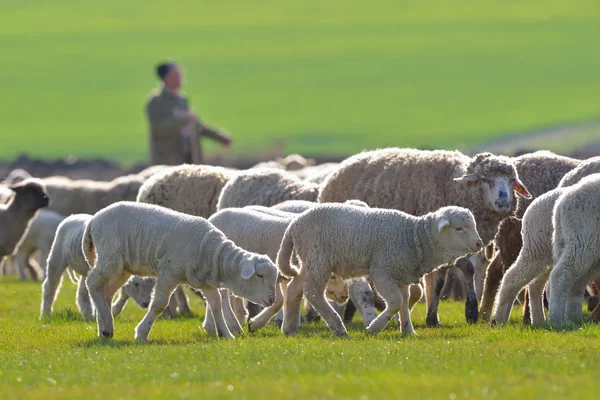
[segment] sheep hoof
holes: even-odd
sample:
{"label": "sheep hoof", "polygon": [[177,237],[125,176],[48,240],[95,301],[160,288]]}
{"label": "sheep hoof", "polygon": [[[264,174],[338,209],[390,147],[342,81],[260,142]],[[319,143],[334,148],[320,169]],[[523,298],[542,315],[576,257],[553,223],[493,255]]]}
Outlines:
{"label": "sheep hoof", "polygon": [[469,324],[473,324],[477,322],[479,317],[479,313],[477,305],[477,301],[471,301],[467,300],[465,308],[465,313],[466,319]]}
{"label": "sheep hoof", "polygon": [[113,337],[113,332],[106,331],[102,331],[101,333],[101,337],[110,339],[111,338]]}
{"label": "sheep hoof", "polygon": [[437,315],[427,315],[426,322],[426,326],[429,327],[439,327],[440,324],[439,319]]}
{"label": "sheep hoof", "polygon": [[253,321],[251,318],[248,322],[248,331],[250,332],[254,332]]}

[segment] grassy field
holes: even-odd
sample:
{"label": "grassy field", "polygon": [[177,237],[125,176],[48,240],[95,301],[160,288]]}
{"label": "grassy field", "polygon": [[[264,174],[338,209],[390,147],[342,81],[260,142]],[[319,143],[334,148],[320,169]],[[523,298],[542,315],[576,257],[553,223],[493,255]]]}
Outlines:
{"label": "grassy field", "polygon": [[282,143],[286,150],[314,154],[347,154],[366,148],[392,145],[407,146],[465,148],[506,132],[599,117],[598,94],[600,90],[600,7],[597,0],[560,0],[511,2],[470,0],[446,1],[380,1],[375,5],[359,0],[226,2],[141,0],[55,0],[0,1],[0,45],[2,52],[0,114],[1,158],[11,158],[22,152],[51,158],[65,155],[102,156],[130,163],[146,157],[146,126],[143,110],[146,95],[156,83],[152,65],[168,56],[179,60],[187,70],[187,91],[194,107],[207,122],[226,128],[235,135],[234,153],[258,153]]}
{"label": "grassy field", "polygon": [[[596,393],[600,352],[600,326],[586,324],[582,329],[565,332],[526,328],[519,323],[516,309],[510,326],[495,330],[483,324],[468,326],[464,321],[461,303],[444,303],[441,307],[443,328],[429,329],[424,327],[425,307],[419,304],[412,316],[419,336],[404,339],[392,326],[376,337],[367,337],[358,321],[349,326],[351,340],[335,339],[323,323],[303,326],[298,338],[286,338],[273,327],[229,342],[212,339],[199,331],[200,319],[192,318],[156,322],[149,343],[134,343],[133,330],[144,311],[130,303],[116,323],[115,339],[108,341],[96,339],[96,325],[80,322],[74,304],[74,284],[65,283],[55,308],[56,316],[41,323],[37,318],[39,310],[40,283],[19,283],[13,278],[6,276],[0,285],[0,388],[1,399],[32,398],[48,399],[57,398],[236,398],[240,399],[289,398],[343,398],[347,399],[412,398],[426,399],[493,398],[594,398]],[[193,307],[201,316],[203,312],[198,301],[194,300]]]}

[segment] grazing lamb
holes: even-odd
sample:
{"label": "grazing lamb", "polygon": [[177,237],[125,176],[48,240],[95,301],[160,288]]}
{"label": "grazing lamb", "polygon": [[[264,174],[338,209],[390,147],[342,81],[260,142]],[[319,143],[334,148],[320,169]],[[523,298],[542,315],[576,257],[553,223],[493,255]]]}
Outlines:
{"label": "grazing lamb", "polygon": [[[451,206],[417,217],[395,210],[374,209],[341,204],[323,204],[303,213],[287,229],[277,257],[277,266],[282,274],[294,277],[288,286],[282,330],[286,335],[293,335],[298,333],[300,305],[303,292],[336,335],[346,336],[347,332],[340,317],[325,299],[325,287],[331,273],[347,278],[369,276],[386,303],[386,308],[366,329],[371,334],[382,331],[393,316],[400,311],[402,334],[414,333],[408,305],[409,285],[418,283],[423,275],[466,254],[479,251],[483,245],[477,231],[473,214],[465,208]],[[290,265],[291,252],[296,253],[300,266],[299,271]]]}
{"label": "grazing lamb", "polygon": [[549,285],[549,297],[548,320],[552,326],[560,326],[568,322],[580,323],[582,319],[582,304],[587,283],[600,271],[600,242],[598,234],[600,230],[600,174],[594,174],[580,180],[577,184],[566,189],[559,197],[554,208],[553,219],[554,232],[552,241],[553,251],[553,259],[557,263],[550,274]]}
{"label": "grazing lamb", "polygon": [[[289,225],[295,218],[296,214],[282,213],[282,215],[270,214],[273,210],[267,208],[260,210],[249,208],[235,208],[222,210],[207,219],[237,245],[244,249],[255,253],[267,255],[271,260],[275,260],[284,234]],[[284,292],[288,283],[280,277],[280,283],[275,295],[275,303],[261,312],[256,316],[250,319],[248,326],[249,331],[255,331],[267,325],[270,320],[282,308],[284,301]],[[341,303],[346,302],[348,295],[348,288],[343,280],[334,276],[328,281],[333,283],[326,290],[328,298]],[[242,332],[237,320],[232,322],[237,332]]]}
{"label": "grazing lamb", "polygon": [[33,220],[27,233],[20,245],[18,251],[14,257],[14,261],[17,266],[21,280],[26,280],[27,276],[26,269],[30,272],[33,279],[37,279],[37,274],[34,267],[30,264],[30,258],[36,250],[40,250],[40,268],[42,272],[42,279],[45,279],[46,269],[46,263],[54,238],[57,229],[59,225],[66,217],[53,211],[42,209]]}
{"label": "grazing lamb", "polygon": [[271,306],[275,300],[275,288],[278,274],[275,266],[268,257],[245,251],[226,238],[224,234],[203,218],[177,212],[158,206],[129,202],[119,202],[97,213],[86,226],[82,244],[84,255],[90,266],[94,266],[88,275],[87,284],[97,312],[98,336],[110,338],[114,335],[113,319],[109,305],[113,295],[131,274],[158,277],[149,311],[136,328],[135,339],[146,341],[154,322],[168,304],[171,294],[179,284],[186,283],[202,290],[213,313],[219,337],[234,339],[223,317],[219,288],[227,288],[235,294],[265,306]]}
{"label": "grazing lamb", "polygon": [[[84,320],[89,320],[93,318],[94,312],[87,286],[86,281],[90,268],[82,251],[82,242],[86,224],[91,220],[92,216],[87,214],[75,214],[64,219],[58,226],[46,263],[46,277],[42,286],[41,317],[51,315],[53,305],[60,288],[64,271],[69,267],[80,275],[77,284],[76,304]],[[133,298],[142,308],[153,290],[145,279],[135,276],[127,283],[132,286],[126,292],[128,296]],[[125,302],[117,307],[122,309]]]}
{"label": "grazing lamb", "polygon": [[240,172],[223,187],[217,206],[218,210],[229,208],[243,207],[249,205],[253,205],[272,206],[286,200],[301,200],[316,201],[319,189],[319,185],[304,181],[287,172],[281,170],[264,168],[259,168]]}
{"label": "grazing lamb", "polygon": [[14,193],[12,201],[5,205],[0,203],[0,269],[1,271],[5,257],[12,255],[28,231],[31,222],[39,210],[49,205],[49,199],[43,185],[39,181],[31,180],[8,186]]}
{"label": "grazing lamb", "polygon": [[[514,193],[524,197],[530,196],[525,187],[521,182],[512,160],[506,157],[483,153],[471,158],[457,151],[423,151],[412,149],[389,148],[361,153],[346,160],[324,181],[319,197],[319,203],[340,202],[350,199],[363,200],[372,207],[396,209],[418,216],[434,211],[444,206],[453,205],[468,208],[474,214],[478,229],[485,245],[493,239],[500,221],[513,212],[516,207]],[[440,292],[443,286],[444,272],[428,275],[424,278],[427,307],[427,326],[439,325],[437,310]],[[459,263],[467,282],[466,317],[468,322],[475,322],[478,317],[477,301],[473,280],[474,271],[471,262]]]}
{"label": "grazing lamb", "polygon": [[142,308],[148,308],[151,301],[152,293],[156,283],[156,279],[152,277],[144,277],[132,276],[119,290],[117,299],[113,304],[111,309],[113,317],[116,317],[121,314],[130,297]]}
{"label": "grazing lamb", "polygon": [[[515,216],[503,221],[500,225],[494,241],[497,252],[491,260],[487,270],[480,310],[481,318],[486,321],[489,319],[500,282],[507,269],[515,262],[521,248],[521,219],[532,201],[531,199],[520,198],[518,204]],[[547,192],[556,188],[563,177],[570,171],[579,165],[580,161],[575,159],[558,155],[548,151],[539,151],[513,158],[519,177],[533,197],[536,198]]]}

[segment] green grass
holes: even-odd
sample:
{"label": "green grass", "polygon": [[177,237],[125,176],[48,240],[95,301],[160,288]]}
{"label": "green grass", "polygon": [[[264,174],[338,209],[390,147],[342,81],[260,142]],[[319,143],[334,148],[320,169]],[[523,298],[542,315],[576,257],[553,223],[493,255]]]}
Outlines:
{"label": "green grass", "polygon": [[560,0],[509,2],[481,0],[384,1],[373,3],[355,0],[307,1],[274,0],[217,2],[178,0],[166,3],[161,0],[76,0],[3,0],[0,4],[0,42],[2,61],[0,111],[1,158],[10,158],[25,151],[37,156],[101,156],[128,162],[144,159],[147,147],[143,105],[147,94],[155,84],[152,65],[168,56],[179,60],[187,70],[187,91],[196,110],[207,122],[227,128],[235,135],[234,153],[260,153],[283,142],[286,153],[293,151],[314,154],[346,154],[383,145],[465,148],[506,132],[598,117],[600,84],[600,6],[596,0]]}
{"label": "green grass", "polygon": [[[574,398],[594,398],[597,384],[600,349],[600,326],[587,324],[581,329],[563,332],[526,328],[519,323],[516,309],[510,326],[493,329],[484,324],[469,326],[464,322],[463,305],[459,303],[441,304],[442,328],[430,329],[424,327],[424,306],[419,304],[412,316],[419,336],[404,338],[391,326],[375,337],[367,337],[357,320],[349,326],[350,340],[334,338],[323,323],[302,326],[298,338],[286,338],[273,327],[230,341],[221,341],[208,337],[198,329],[201,319],[189,318],[156,322],[148,343],[135,343],[132,331],[144,312],[130,303],[116,322],[114,340],[97,339],[95,324],[80,322],[74,304],[74,285],[66,281],[55,307],[55,316],[49,320],[38,321],[40,283],[18,283],[15,278],[5,277],[0,287],[0,399],[23,398],[234,398],[344,398],[348,399],[403,398]],[[204,312],[195,299],[192,306],[200,315]]]}

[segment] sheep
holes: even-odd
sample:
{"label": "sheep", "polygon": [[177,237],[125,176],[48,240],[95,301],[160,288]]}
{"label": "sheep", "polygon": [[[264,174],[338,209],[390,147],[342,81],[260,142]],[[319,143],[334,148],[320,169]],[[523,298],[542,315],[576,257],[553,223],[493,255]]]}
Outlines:
{"label": "sheep", "polygon": [[141,308],[145,309],[149,306],[151,299],[153,290],[156,282],[156,278],[150,277],[144,277],[132,276],[121,288],[118,292],[117,300],[113,304],[111,310],[113,317],[120,315],[128,301],[131,297]]}
{"label": "sheep", "polygon": [[326,163],[313,166],[309,166],[302,169],[296,171],[292,171],[293,174],[302,179],[308,181],[315,183],[320,184],[339,166],[339,163]]}
{"label": "sheep", "polygon": [[227,182],[236,174],[231,171],[223,168],[203,165],[188,165],[184,164],[166,169],[154,175],[146,181],[139,191],[137,202],[159,205],[180,212],[205,218],[210,217],[217,209],[217,204],[221,191]]}
{"label": "sheep", "polygon": [[45,279],[46,269],[46,263],[53,241],[56,231],[59,225],[66,217],[50,210],[41,209],[31,223],[27,233],[20,245],[14,258],[14,261],[17,266],[21,280],[27,280],[26,268],[32,273],[32,278],[37,278],[35,271],[29,260],[32,255],[36,250],[40,250],[40,268],[42,272],[42,279]]}
{"label": "sheep", "polygon": [[[275,209],[286,212],[298,214],[303,212],[319,204],[314,202],[303,200],[287,200],[272,206],[271,209]],[[347,204],[365,207],[368,207],[368,204],[362,201],[354,199],[345,201],[346,205]]]}
{"label": "sheep", "polygon": [[582,178],[592,174],[600,173],[600,156],[596,157],[593,157],[581,162],[578,166],[563,176],[558,185],[560,187],[564,187],[571,186],[579,182]]}
{"label": "sheep", "polygon": [[[520,198],[514,217],[510,217],[508,221],[503,221],[500,225],[494,240],[497,251],[496,256],[492,258],[487,270],[484,286],[484,290],[480,307],[480,314],[483,320],[488,321],[490,317],[496,294],[502,278],[507,268],[513,264],[517,257],[521,248],[521,226],[520,222],[526,210],[531,203],[531,199]],[[562,156],[548,151],[540,151],[513,158],[519,177],[533,197],[536,198],[558,186],[563,176],[580,164],[580,160]]]}
{"label": "sheep", "polygon": [[3,182],[5,184],[13,184],[21,182],[32,177],[26,170],[22,169],[16,169],[12,171],[6,176],[6,177]]}
{"label": "sheep", "polygon": [[297,171],[307,167],[315,166],[315,159],[307,159],[302,156],[298,154],[291,154],[284,158],[278,157],[275,160],[271,161],[262,162],[252,167],[252,169],[262,168],[266,168],[279,169],[290,171]]}
{"label": "sheep", "polygon": [[[483,152],[471,158],[457,151],[425,151],[410,149],[389,148],[361,153],[347,159],[323,182],[318,202],[339,202],[350,199],[359,199],[374,207],[396,209],[414,215],[422,215],[448,205],[464,206],[472,211],[478,224],[478,230],[485,244],[492,240],[500,221],[516,210],[513,192],[522,197],[531,197],[525,186],[520,180],[512,159]],[[440,291],[443,286],[444,271],[424,277],[427,306],[427,326],[435,326],[439,324],[437,309]],[[466,316],[468,322],[474,323],[478,317],[477,299],[473,281],[474,270],[472,263],[458,263],[465,275],[467,283]]]}
{"label": "sheep", "polygon": [[299,200],[316,201],[319,189],[319,185],[303,181],[291,174],[281,170],[263,168],[259,168],[240,172],[224,186],[221,192],[217,206],[218,211],[227,208],[243,207],[249,205],[254,205],[271,206],[286,200]]}
{"label": "sheep", "polygon": [[113,295],[131,274],[158,277],[150,307],[144,318],[135,329],[135,340],[147,340],[153,323],[168,304],[171,294],[179,284],[186,283],[202,290],[212,311],[219,336],[228,339],[234,339],[223,317],[219,288],[227,288],[235,294],[265,306],[274,304],[277,269],[268,257],[245,251],[226,238],[224,234],[203,218],[177,212],[159,206],[130,202],[119,202],[97,213],[86,226],[82,243],[84,255],[89,265],[93,267],[87,277],[87,285],[97,312],[98,336],[111,339],[114,331],[113,320],[109,304]]}
{"label": "sheep", "polygon": [[600,242],[597,235],[600,230],[600,174],[595,174],[583,178],[576,184],[567,188],[556,201],[553,214],[553,230],[552,246],[553,258],[556,264],[550,273],[549,284],[549,297],[548,320],[552,326],[561,326],[568,321],[578,323],[582,322],[582,306],[585,289],[588,282],[594,275],[600,271]]}
{"label": "sheep", "polygon": [[72,180],[66,177],[56,176],[42,179],[51,199],[48,209],[59,213],[66,216],[83,213],[86,214],[93,214],[109,205],[119,201],[135,200],[138,192],[144,181],[143,178],[137,175],[127,175],[115,179],[111,181],[105,182],[89,180]]}
{"label": "sheep", "polygon": [[[270,214],[271,209],[259,210],[248,207],[221,210],[207,219],[237,245],[248,251],[267,255],[271,260],[275,260],[284,234],[290,223],[295,219],[296,215],[283,213]],[[270,320],[283,306],[284,298],[283,292],[287,286],[287,282],[280,278],[279,290],[276,291],[274,304],[264,310],[259,314],[250,319],[248,326],[249,331],[255,331],[264,327]],[[332,283],[326,289],[327,297],[340,303],[344,303],[348,296],[348,289],[343,279],[334,276],[328,281]],[[238,323],[236,329],[241,330]],[[233,321],[234,327],[237,321]]]}
{"label": "sheep", "polygon": [[47,193],[42,183],[36,180],[31,180],[8,186],[9,189],[14,192],[12,200],[7,204],[0,204],[0,271],[5,258],[13,254],[28,231],[31,222],[39,210],[48,206],[49,200]]}
{"label": "sheep", "polygon": [[[341,318],[325,299],[324,293],[327,280],[331,273],[350,278],[368,275],[372,279],[377,290],[385,300],[386,308],[366,329],[371,334],[382,331],[393,316],[400,311],[401,329],[403,334],[414,333],[408,306],[409,285],[418,283],[423,275],[466,254],[478,251],[484,246],[477,232],[475,219],[471,211],[461,207],[449,206],[419,217],[395,210],[374,209],[343,204],[322,204],[301,214],[287,229],[277,256],[277,266],[282,274],[293,278],[288,286],[282,330],[285,335],[294,335],[298,333],[300,301],[303,293],[337,336],[348,336]],[[300,271],[289,264],[292,252],[297,256],[300,266]]]}

